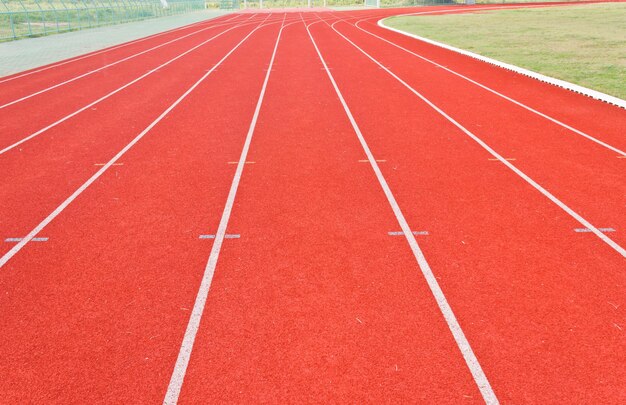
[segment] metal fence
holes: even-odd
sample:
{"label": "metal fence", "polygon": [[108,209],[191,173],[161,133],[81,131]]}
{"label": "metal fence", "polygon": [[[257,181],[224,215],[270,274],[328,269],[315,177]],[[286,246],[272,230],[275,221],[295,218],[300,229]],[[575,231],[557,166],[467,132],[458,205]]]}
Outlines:
{"label": "metal fence", "polygon": [[157,17],[184,13],[205,8],[205,0],[55,0],[0,0],[0,42],[25,37],[32,37],[87,28]]}
{"label": "metal fence", "polygon": [[[463,4],[472,0],[269,0],[0,0],[0,41],[4,41],[26,37],[33,37],[100,26],[184,13],[209,8],[218,8],[236,10],[242,8],[270,8],[342,6],[391,7],[457,4]],[[503,3],[532,1],[534,0],[473,0],[477,3]]]}

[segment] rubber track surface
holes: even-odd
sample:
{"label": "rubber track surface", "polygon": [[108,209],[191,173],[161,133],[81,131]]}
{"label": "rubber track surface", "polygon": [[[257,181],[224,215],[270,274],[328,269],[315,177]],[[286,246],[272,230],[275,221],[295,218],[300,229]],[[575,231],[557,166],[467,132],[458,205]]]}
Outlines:
{"label": "rubber track surface", "polygon": [[[0,150],[18,144],[0,155],[0,392],[3,403],[160,403],[166,396],[177,359],[186,349],[191,351],[178,401],[184,403],[479,403],[485,400],[472,372],[479,367],[501,403],[626,403],[626,257],[592,232],[579,232],[583,225],[460,129],[459,124],[592,225],[622,248],[626,246],[626,158],[493,92],[498,92],[615,148],[626,151],[626,114],[623,110],[384,29],[375,23],[386,16],[419,12],[471,12],[471,8],[452,6],[381,10],[239,13],[192,25],[1,79],[0,106]],[[425,277],[380,182],[383,176],[479,363],[469,363]],[[216,236],[224,217],[228,222],[197,333],[188,348],[183,343]],[[361,142],[366,142],[381,173],[378,177]],[[252,136],[239,179],[237,162]],[[453,122],[416,95],[416,91],[445,113]],[[34,236],[20,248],[13,239]],[[239,184],[230,207],[232,184]],[[118,90],[153,69],[152,73]]]}

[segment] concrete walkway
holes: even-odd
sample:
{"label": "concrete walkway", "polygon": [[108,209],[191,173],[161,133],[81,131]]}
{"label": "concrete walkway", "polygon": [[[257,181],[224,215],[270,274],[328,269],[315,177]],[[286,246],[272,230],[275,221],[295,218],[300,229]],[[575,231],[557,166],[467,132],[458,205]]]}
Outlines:
{"label": "concrete walkway", "polygon": [[0,77],[62,60],[140,38],[160,32],[200,21],[217,17],[232,12],[227,10],[204,10],[191,13],[165,17],[77,31],[34,38],[30,38],[0,43]]}

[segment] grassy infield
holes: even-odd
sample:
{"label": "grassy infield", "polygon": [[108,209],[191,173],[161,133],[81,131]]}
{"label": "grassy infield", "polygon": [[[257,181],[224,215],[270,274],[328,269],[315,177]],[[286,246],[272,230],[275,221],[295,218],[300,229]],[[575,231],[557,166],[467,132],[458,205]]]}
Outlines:
{"label": "grassy infield", "polygon": [[389,26],[512,64],[626,99],[626,5],[617,3],[573,6],[539,9],[488,11],[459,15],[396,17],[385,21]]}

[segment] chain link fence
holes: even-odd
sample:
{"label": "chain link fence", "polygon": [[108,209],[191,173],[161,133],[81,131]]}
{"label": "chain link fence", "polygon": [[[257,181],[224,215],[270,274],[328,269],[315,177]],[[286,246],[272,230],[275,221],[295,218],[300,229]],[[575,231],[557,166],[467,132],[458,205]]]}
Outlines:
{"label": "chain link fence", "polygon": [[11,40],[26,37],[33,37],[88,28],[178,14],[205,9],[205,0],[34,0],[0,0],[0,41]]}

